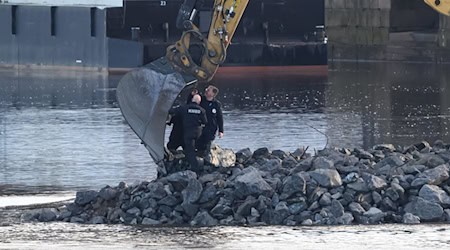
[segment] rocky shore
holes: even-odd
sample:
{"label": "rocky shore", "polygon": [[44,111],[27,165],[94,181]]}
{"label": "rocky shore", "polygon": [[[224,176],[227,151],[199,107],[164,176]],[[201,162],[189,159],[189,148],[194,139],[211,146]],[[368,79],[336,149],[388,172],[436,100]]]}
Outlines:
{"label": "rocky shore", "polygon": [[325,149],[312,156],[299,149],[292,153],[275,150],[270,152],[267,148],[260,148],[253,152],[247,148],[236,153],[214,146],[210,157],[204,161],[204,171],[197,173],[186,169],[182,158],[176,158],[159,171],[160,175],[156,180],[143,182],[133,185],[122,183],[115,187],[107,186],[98,191],[92,190],[77,192],[74,202],[57,207],[35,209],[22,215],[22,220],[57,221],[98,224],[105,223],[121,223],[126,224],[195,226],[236,225],[317,225],[439,222],[450,223],[450,181],[449,177],[450,145],[438,140],[432,145],[424,141],[407,147],[388,145],[378,145],[369,150],[339,148]]}

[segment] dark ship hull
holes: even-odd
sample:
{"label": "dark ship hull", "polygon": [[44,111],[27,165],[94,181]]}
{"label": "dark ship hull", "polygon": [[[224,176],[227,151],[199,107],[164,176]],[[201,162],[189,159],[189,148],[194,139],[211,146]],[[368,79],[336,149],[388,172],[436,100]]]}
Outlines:
{"label": "dark ship hull", "polygon": [[[81,67],[99,70],[125,69],[141,66],[164,55],[166,47],[179,39],[181,32],[175,28],[175,20],[182,0],[148,1],[124,1],[124,6],[102,9],[91,7],[61,6],[62,7],[14,5],[0,4],[0,33],[5,34],[0,37],[0,65],[12,66],[21,65],[32,66]],[[251,0],[230,46],[225,66],[262,66],[327,65],[327,50],[323,32],[324,16],[324,1],[312,0]],[[209,8],[201,9],[195,20],[201,31],[208,31],[211,13]],[[206,5],[210,5],[211,0],[206,0]]]}

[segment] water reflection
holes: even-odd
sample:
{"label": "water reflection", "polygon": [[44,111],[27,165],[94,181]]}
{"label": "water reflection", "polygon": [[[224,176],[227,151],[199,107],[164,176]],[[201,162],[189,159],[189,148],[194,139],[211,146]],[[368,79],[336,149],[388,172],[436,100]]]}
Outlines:
{"label": "water reflection", "polygon": [[[248,147],[254,150],[260,147],[293,151],[299,147],[309,146],[312,153],[326,146],[350,147],[370,147],[375,144],[388,143],[407,145],[423,139],[432,142],[437,139],[449,140],[450,109],[448,75],[445,67],[415,64],[332,64],[329,69],[317,67],[301,67],[273,68],[271,72],[264,68],[223,68],[213,82],[221,89],[219,97],[225,107],[225,138],[216,141],[222,146],[236,150]],[[124,122],[115,100],[115,88],[120,77],[81,72],[56,72],[0,71],[0,98],[2,115],[0,121],[0,186],[13,185],[9,190],[15,190],[19,187],[42,190],[71,190],[85,188],[99,188],[105,185],[116,185],[121,181],[131,182],[155,178],[155,166],[137,137]]]}
{"label": "water reflection", "polygon": [[203,228],[181,228],[165,227],[157,228],[149,227],[114,225],[92,225],[68,223],[9,224],[0,228],[0,245],[0,249],[125,249],[187,249],[191,248],[200,249],[319,249],[367,249],[367,246],[376,246],[381,249],[418,249],[422,250],[447,249],[450,244],[448,234],[449,226],[439,225],[398,225],[311,227],[280,227],[276,226],[262,227],[225,227]]}
{"label": "water reflection", "polygon": [[[360,123],[363,133],[363,146],[367,148],[380,143],[392,143],[402,145],[408,145],[423,139],[432,142],[439,139],[449,142],[450,136],[449,132],[450,118],[450,104],[449,100],[450,94],[449,73],[445,65],[386,63],[370,63],[354,64],[346,63],[337,65],[331,65],[329,75],[330,85],[326,92],[327,108],[330,113],[343,113],[344,117],[343,123]],[[353,117],[346,117],[347,114],[358,114]]]}
{"label": "water reflection", "polygon": [[109,76],[99,73],[71,71],[28,71],[24,70],[6,71],[0,71],[1,103],[3,107],[13,107],[19,109],[24,107],[63,108],[90,108],[103,107],[108,104],[113,104],[115,101],[115,95],[111,88],[117,83],[120,76]]}

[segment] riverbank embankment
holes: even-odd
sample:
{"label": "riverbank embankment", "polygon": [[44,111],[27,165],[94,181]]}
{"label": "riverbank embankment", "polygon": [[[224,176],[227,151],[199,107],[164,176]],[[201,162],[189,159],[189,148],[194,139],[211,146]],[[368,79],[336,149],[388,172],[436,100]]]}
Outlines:
{"label": "riverbank embankment", "polygon": [[98,191],[90,190],[77,192],[74,202],[57,207],[36,209],[22,215],[22,220],[55,221],[100,224],[107,223],[118,224],[214,226],[219,225],[316,225],[401,223],[450,222],[450,181],[449,177],[450,145],[438,140],[432,145],[424,141],[407,147],[394,146],[390,144],[374,146],[371,150],[340,148],[328,148],[318,152],[313,157],[300,149],[292,153],[276,150],[270,151],[266,148],[260,148],[253,152],[249,149],[244,149],[236,153],[215,146],[210,157],[205,160],[204,171],[197,173],[184,168],[183,159],[177,159],[167,164],[167,172],[154,180],[129,185],[123,182],[115,187],[107,186]]}

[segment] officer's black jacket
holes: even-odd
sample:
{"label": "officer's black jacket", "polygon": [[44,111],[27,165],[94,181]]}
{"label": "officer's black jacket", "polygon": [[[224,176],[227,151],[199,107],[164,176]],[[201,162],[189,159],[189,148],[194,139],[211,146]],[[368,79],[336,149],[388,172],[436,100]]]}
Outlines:
{"label": "officer's black jacket", "polygon": [[222,106],[220,102],[218,100],[214,99],[212,101],[208,101],[205,96],[202,96],[202,100],[200,104],[201,107],[205,109],[206,113],[207,120],[208,122],[203,129],[203,133],[208,137],[213,140],[217,131],[218,130],[223,133],[224,132],[223,121]]}
{"label": "officer's black jacket", "polygon": [[194,138],[199,137],[202,131],[202,125],[207,124],[207,119],[205,114],[205,110],[196,103],[191,102],[191,103],[181,106],[177,108],[173,111],[177,117],[178,114],[181,119],[183,130],[184,137],[189,138]]}

